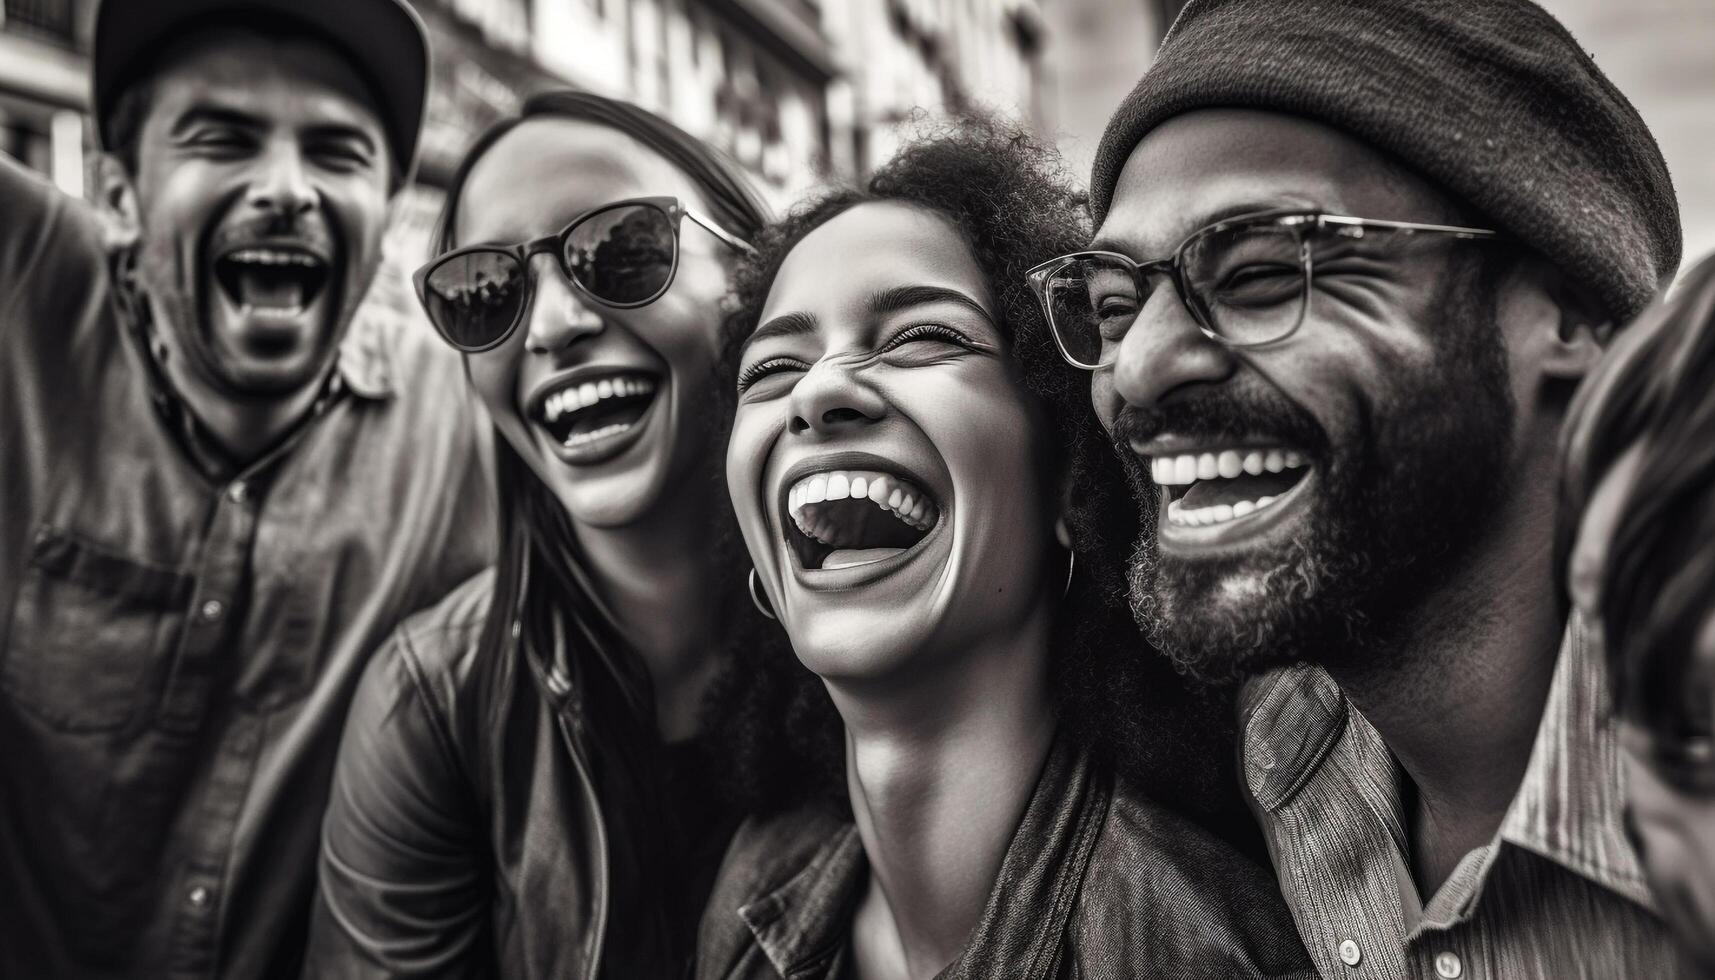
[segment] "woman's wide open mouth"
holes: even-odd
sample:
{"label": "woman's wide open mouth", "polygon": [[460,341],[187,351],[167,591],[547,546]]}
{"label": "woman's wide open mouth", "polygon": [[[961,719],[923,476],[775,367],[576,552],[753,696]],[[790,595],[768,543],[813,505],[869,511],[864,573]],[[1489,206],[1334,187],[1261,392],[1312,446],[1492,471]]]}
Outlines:
{"label": "woman's wide open mouth", "polygon": [[878,468],[829,468],[811,468],[791,474],[781,500],[782,533],[800,568],[829,570],[876,564],[902,555],[922,543],[942,520],[944,508],[921,479]]}
{"label": "woman's wide open mouth", "polygon": [[633,370],[613,370],[594,373],[586,371],[559,379],[533,395],[527,416],[557,444],[564,459],[581,464],[604,461],[627,447],[656,399],[659,383],[655,375]]}

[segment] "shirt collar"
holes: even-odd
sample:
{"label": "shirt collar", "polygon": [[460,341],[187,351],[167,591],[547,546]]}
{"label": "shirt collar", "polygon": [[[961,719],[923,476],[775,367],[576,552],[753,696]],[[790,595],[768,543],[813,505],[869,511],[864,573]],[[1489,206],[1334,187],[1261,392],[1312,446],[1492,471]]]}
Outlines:
{"label": "shirt collar", "polygon": [[1504,817],[1498,837],[1515,846],[1535,852],[1652,910],[1654,906],[1637,856],[1623,829],[1623,776],[1605,666],[1591,646],[1583,619],[1575,615],[1567,628],[1539,730],[1521,786]]}
{"label": "shirt collar", "polygon": [[338,370],[346,388],[359,397],[375,401],[387,400],[395,395],[396,364],[393,354],[400,331],[412,329],[427,329],[425,325],[412,323],[405,316],[375,300],[365,300],[355,315],[340,346],[338,358]]}
{"label": "shirt collar", "polygon": [[[1532,852],[1650,909],[1655,909],[1637,857],[1624,832],[1622,774],[1604,667],[1587,642],[1585,625],[1576,615],[1567,627],[1527,770],[1494,839]],[[1258,807],[1271,813],[1287,805],[1318,772],[1341,737],[1349,732],[1362,767],[1394,787],[1392,812],[1376,814],[1405,854],[1408,848],[1397,792],[1397,766],[1373,727],[1351,706],[1330,676],[1319,667],[1301,663],[1254,678],[1242,692],[1245,780]],[[1466,858],[1444,894],[1464,893],[1452,915],[1468,915],[1502,851],[1491,843]],[[1431,918],[1440,918],[1442,902],[1432,902]]]}

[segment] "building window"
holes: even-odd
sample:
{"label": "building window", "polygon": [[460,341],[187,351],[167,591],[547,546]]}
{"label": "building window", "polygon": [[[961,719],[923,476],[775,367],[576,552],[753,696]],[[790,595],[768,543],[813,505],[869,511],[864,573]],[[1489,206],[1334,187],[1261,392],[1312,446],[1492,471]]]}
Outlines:
{"label": "building window", "polygon": [[4,23],[8,31],[32,36],[68,47],[75,45],[75,5],[73,0],[0,0],[0,22]]}

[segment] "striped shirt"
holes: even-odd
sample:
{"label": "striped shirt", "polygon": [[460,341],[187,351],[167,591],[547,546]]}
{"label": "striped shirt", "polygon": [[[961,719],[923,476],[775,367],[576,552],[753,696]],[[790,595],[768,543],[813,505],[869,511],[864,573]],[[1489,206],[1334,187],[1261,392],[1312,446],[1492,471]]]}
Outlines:
{"label": "striped shirt", "polygon": [[1577,620],[1568,628],[1526,774],[1493,840],[1469,853],[1425,905],[1409,871],[1409,840],[1399,787],[1403,773],[1376,731],[1321,668],[1296,664],[1252,680],[1241,697],[1245,780],[1300,934],[1324,978],[1669,978],[1683,975],[1665,928],[1656,916],[1640,864],[1623,831],[1621,770],[1602,666]]}

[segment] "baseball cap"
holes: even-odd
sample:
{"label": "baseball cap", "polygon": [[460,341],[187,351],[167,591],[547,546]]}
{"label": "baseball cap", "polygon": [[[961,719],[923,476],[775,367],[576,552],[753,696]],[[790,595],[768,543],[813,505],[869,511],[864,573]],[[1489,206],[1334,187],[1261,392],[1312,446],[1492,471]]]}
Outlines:
{"label": "baseball cap", "polygon": [[336,45],[369,81],[379,101],[380,119],[399,165],[399,173],[408,177],[413,170],[424,116],[429,72],[429,43],[421,19],[404,0],[102,0],[96,14],[92,59],[92,104],[103,149],[115,149],[111,127],[114,104],[161,48],[199,20],[212,16],[251,15],[292,20]]}

